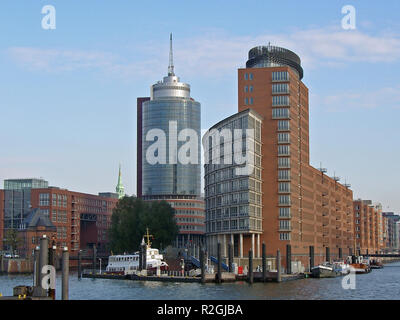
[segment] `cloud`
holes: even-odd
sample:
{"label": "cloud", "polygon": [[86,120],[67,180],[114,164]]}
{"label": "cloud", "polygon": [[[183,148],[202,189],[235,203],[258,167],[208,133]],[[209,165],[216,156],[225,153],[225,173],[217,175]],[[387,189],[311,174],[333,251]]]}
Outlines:
{"label": "cloud", "polygon": [[342,92],[337,94],[324,96],[314,95],[311,96],[312,104],[330,112],[351,110],[356,108],[361,109],[371,109],[387,107],[396,108],[396,109],[400,108],[400,85],[397,86],[380,88],[375,90],[363,91],[357,90],[357,92]]}
{"label": "cloud", "polygon": [[[343,30],[338,28],[328,27],[327,28],[301,29],[293,30],[289,33],[271,34],[262,34],[258,36],[233,36],[223,31],[213,30],[205,32],[200,36],[183,39],[177,39],[174,43],[174,56],[177,74],[186,76],[211,77],[223,76],[234,72],[239,67],[244,66],[249,49],[255,46],[269,44],[285,47],[297,53],[301,58],[303,67],[307,69],[316,68],[320,66],[329,67],[343,66],[349,63],[392,63],[400,60],[400,38],[392,34],[383,34],[373,35],[357,30]],[[14,47],[9,49],[8,53],[16,63],[30,70],[37,70],[51,72],[61,72],[88,69],[97,70],[125,77],[142,76],[160,76],[156,71],[167,69],[168,49],[168,41],[160,47],[160,42],[149,42],[135,48],[135,55],[123,51],[115,52],[104,52],[77,50],[45,49],[26,47]],[[136,60],[132,60],[132,56],[136,56]]]}

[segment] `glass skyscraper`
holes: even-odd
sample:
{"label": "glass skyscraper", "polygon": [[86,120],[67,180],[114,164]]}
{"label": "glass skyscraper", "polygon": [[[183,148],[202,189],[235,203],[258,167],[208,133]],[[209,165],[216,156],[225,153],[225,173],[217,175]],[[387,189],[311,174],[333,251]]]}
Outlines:
{"label": "glass skyscraper", "polygon": [[174,72],[172,53],[172,35],[170,41],[170,58],[167,77],[151,86],[150,98],[138,98],[138,172],[137,195],[145,200],[166,200],[174,208],[176,221],[179,228],[179,235],[174,243],[178,247],[186,247],[193,256],[197,252],[205,231],[204,220],[204,200],[200,198],[201,194],[201,150],[200,146],[201,140],[201,104],[190,97],[190,85],[180,81]]}
{"label": "glass skyscraper", "polygon": [[[181,82],[174,72],[171,58],[168,74],[162,81],[155,84],[151,87],[151,93],[150,100],[143,103],[142,112],[142,144],[143,148],[142,157],[142,196],[145,198],[153,198],[159,196],[176,195],[194,197],[198,197],[201,193],[200,188],[201,182],[200,177],[201,173],[200,160],[200,140],[201,134],[200,129],[201,115],[200,104],[190,97],[190,85]],[[189,137],[184,141],[178,141],[178,136],[186,129],[190,129],[194,131],[197,136],[193,144],[196,148],[194,154],[196,162],[187,164],[181,163],[178,158],[179,151],[184,144],[188,141]],[[165,135],[165,145],[156,151],[156,156],[165,151],[165,163],[151,163],[148,158],[148,150],[156,142],[150,137],[148,142],[146,138],[153,129],[162,131]]]}

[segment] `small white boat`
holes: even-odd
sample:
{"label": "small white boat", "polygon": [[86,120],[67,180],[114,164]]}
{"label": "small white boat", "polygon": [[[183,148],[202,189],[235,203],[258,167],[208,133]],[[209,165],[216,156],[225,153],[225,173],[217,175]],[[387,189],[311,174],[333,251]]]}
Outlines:
{"label": "small white boat", "polygon": [[326,262],[322,264],[314,267],[311,269],[311,273],[312,277],[317,278],[329,278],[336,277],[340,275],[340,273],[334,266],[334,265],[327,262]]}
{"label": "small white boat", "polygon": [[[105,273],[108,274],[120,274],[124,275],[135,274],[139,269],[139,252],[136,252],[133,254],[113,255],[109,257],[108,264]],[[163,255],[159,253],[159,249],[151,248],[151,244],[149,240],[149,236],[147,233],[148,240],[147,245],[142,238],[142,245],[146,245],[146,261],[147,271],[158,271],[156,270],[164,271],[168,271],[168,265],[163,259]]]}

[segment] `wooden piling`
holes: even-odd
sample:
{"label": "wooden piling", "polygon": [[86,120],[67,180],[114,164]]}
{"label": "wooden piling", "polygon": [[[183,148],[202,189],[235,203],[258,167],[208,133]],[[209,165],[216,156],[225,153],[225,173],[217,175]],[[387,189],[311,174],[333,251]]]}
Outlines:
{"label": "wooden piling", "polygon": [[309,248],[310,264],[310,272],[311,270],[314,266],[315,261],[314,260],[314,246],[310,246]]}
{"label": "wooden piling", "polygon": [[292,273],[291,264],[292,259],[291,258],[291,246],[292,245],[288,244],[286,246],[286,272],[287,274],[291,274]]}
{"label": "wooden piling", "polygon": [[330,248],[328,247],[326,247],[326,261],[329,262],[330,262]]}
{"label": "wooden piling", "polygon": [[[55,262],[56,256],[56,247],[53,240],[53,243],[51,247],[49,249],[49,260],[48,264],[54,267],[55,271],[56,269],[56,260]],[[49,297],[51,297],[54,301],[56,298],[56,289],[54,288],[50,288],[49,291]]]}
{"label": "wooden piling", "polygon": [[228,264],[229,272],[233,272],[233,254],[232,250],[233,251],[232,245],[230,242],[228,245]]}
{"label": "wooden piling", "polygon": [[250,249],[248,255],[249,262],[248,277],[248,281],[251,285],[252,284],[254,280],[253,277],[253,254],[252,249]]}
{"label": "wooden piling", "polygon": [[266,246],[264,242],[262,244],[262,281],[265,282],[266,280]]}
{"label": "wooden piling", "polygon": [[222,260],[221,253],[221,244],[222,243],[218,242],[217,247],[217,257],[218,261],[217,266],[217,281],[215,282],[220,283],[222,282],[221,276],[222,274],[222,263],[221,258]]}
{"label": "wooden piling", "polygon": [[342,259],[343,256],[342,252],[342,248],[339,248],[339,259]]}
{"label": "wooden piling", "polygon": [[276,263],[277,271],[277,282],[281,282],[281,254],[279,248],[277,251]]}
{"label": "wooden piling", "polygon": [[92,271],[94,275],[96,272],[96,266],[97,262],[96,264],[97,256],[97,249],[95,244],[93,244],[93,259],[92,266],[93,270]]}

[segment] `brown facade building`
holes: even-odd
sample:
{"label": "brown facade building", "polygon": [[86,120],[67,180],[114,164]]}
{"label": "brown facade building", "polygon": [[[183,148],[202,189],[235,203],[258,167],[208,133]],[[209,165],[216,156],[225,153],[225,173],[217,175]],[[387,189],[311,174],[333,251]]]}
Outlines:
{"label": "brown facade building", "polygon": [[[47,218],[55,228],[55,243],[59,251],[64,247],[68,247],[72,256],[76,256],[79,250],[92,248],[95,244],[99,253],[108,253],[108,230],[111,225],[112,211],[118,201],[118,195],[109,193],[96,195],[75,192],[55,187],[48,187],[46,181],[38,179],[5,180],[5,190],[0,191],[0,203],[1,215],[6,217],[5,222],[0,230],[0,238],[4,239],[4,235],[8,229],[17,229],[25,232],[25,237],[32,237],[26,241],[35,246],[39,244],[39,238],[35,235],[29,236],[34,227],[25,228],[26,220],[33,209],[39,209],[38,214]],[[30,252],[25,246],[20,250],[24,252]],[[1,248],[7,250],[3,243]]]}
{"label": "brown facade building", "polygon": [[287,244],[291,245],[292,254],[305,265],[309,264],[308,255],[310,246],[314,247],[315,263],[324,261],[327,251],[333,257],[352,253],[353,235],[353,215],[352,200],[353,194],[349,187],[339,183],[339,178],[326,176],[324,169],[318,169],[311,167],[309,159],[309,112],[308,89],[301,80],[303,75],[299,57],[289,50],[271,46],[251,48],[246,67],[238,70],[238,111],[242,112],[247,109],[253,110],[263,118],[261,131],[262,149],[261,159],[262,201],[262,229],[260,241],[253,242],[252,237],[240,236],[242,251],[247,257],[248,248],[253,248],[253,252],[258,253],[257,243],[266,242],[267,255],[275,255],[278,249],[284,254]]}
{"label": "brown facade building", "polygon": [[384,240],[384,224],[382,212],[382,208],[380,204],[373,204],[371,200],[364,200],[358,199],[353,202],[354,210],[354,222],[355,244],[355,248],[356,252],[361,254],[372,253],[381,253],[386,247]]}

